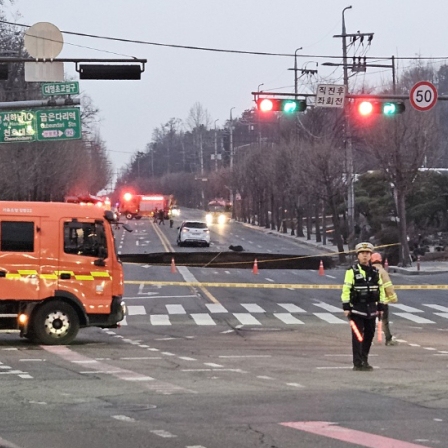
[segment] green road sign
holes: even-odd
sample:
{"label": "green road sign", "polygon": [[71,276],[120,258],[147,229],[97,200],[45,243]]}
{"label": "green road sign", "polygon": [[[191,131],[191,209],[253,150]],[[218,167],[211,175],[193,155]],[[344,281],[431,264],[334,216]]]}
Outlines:
{"label": "green road sign", "polygon": [[12,143],[31,142],[36,140],[35,111],[28,110],[24,111],[14,111],[0,112],[0,143]]}
{"label": "green road sign", "polygon": [[72,82],[52,83],[45,83],[41,84],[42,91],[42,95],[45,96],[71,95],[79,94],[79,84],[76,80]]}
{"label": "green road sign", "polygon": [[39,141],[70,140],[81,138],[81,128],[80,109],[74,108],[52,108],[35,110],[15,111],[0,112],[0,143],[19,143]]}
{"label": "green road sign", "polygon": [[81,127],[80,110],[77,108],[55,109],[44,109],[35,111],[37,127],[37,141],[44,141],[81,139]]}

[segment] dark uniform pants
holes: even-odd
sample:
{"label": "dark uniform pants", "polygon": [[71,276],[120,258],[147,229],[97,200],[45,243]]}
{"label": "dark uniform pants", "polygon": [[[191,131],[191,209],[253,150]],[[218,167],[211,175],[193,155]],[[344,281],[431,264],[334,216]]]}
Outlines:
{"label": "dark uniform pants", "polygon": [[389,306],[387,305],[383,305],[383,309],[382,326],[386,338],[386,342],[392,340],[392,335],[390,330],[389,321]]}
{"label": "dark uniform pants", "polygon": [[359,331],[363,336],[363,341],[359,342],[354,332],[352,330],[352,339],[353,361],[354,366],[360,366],[368,362],[368,357],[374,335],[375,331],[376,320],[374,317],[370,318],[366,318],[355,314],[351,314],[350,318],[354,321]]}

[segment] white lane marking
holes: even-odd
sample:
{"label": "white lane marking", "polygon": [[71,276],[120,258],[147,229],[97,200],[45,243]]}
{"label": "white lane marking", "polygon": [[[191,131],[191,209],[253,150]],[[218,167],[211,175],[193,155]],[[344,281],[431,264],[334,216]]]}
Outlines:
{"label": "white lane marking", "polygon": [[189,357],[183,356],[179,356],[179,360],[180,359],[187,361],[196,361],[197,359]]}
{"label": "white lane marking", "polygon": [[231,372],[242,373],[246,374],[248,372],[241,369],[235,369],[227,368],[229,369],[223,368],[205,368],[201,369],[183,369],[180,371],[185,372],[212,372],[210,371],[217,372]]}
{"label": "white lane marking", "polygon": [[422,347],[426,350],[431,351],[436,351],[437,349],[436,348],[428,347]]}
{"label": "white lane marking", "polygon": [[245,308],[248,312],[253,313],[265,313],[266,311],[258,305],[254,303],[245,303],[247,304],[242,303],[241,306]]}
{"label": "white lane marking", "polygon": [[154,434],[163,438],[176,438],[177,436],[170,433],[170,432],[163,430],[150,430],[150,432]]}
{"label": "white lane marking", "polygon": [[333,279],[336,279],[336,277],[331,275],[326,274],[328,275],[325,276]]}
{"label": "white lane marking", "polygon": [[262,246],[261,245],[257,245],[258,248],[262,248]]}
{"label": "white lane marking", "polygon": [[304,386],[298,383],[286,383],[286,385],[294,387],[303,388]]}
{"label": "white lane marking", "polygon": [[130,316],[135,315],[147,315],[145,307],[140,305],[136,305],[132,306],[131,305],[127,306],[128,315]]}
{"label": "white lane marking", "polygon": [[428,319],[422,317],[416,316],[410,313],[396,313],[394,312],[393,314],[398,316],[416,323],[425,324],[434,324],[435,322]]}
{"label": "white lane marking", "polygon": [[167,304],[166,307],[168,314],[186,314],[186,312],[183,306],[179,304]]}
{"label": "white lane marking", "polygon": [[289,313],[275,313],[272,315],[284,323],[289,325],[298,324],[304,324],[304,322],[298,319],[291,314]]}
{"label": "white lane marking", "polygon": [[[169,299],[184,298],[188,298],[192,297],[197,298],[197,295],[178,295],[162,296],[156,295],[159,293],[149,293],[152,294],[151,299]],[[123,298],[127,301],[128,300],[145,300],[149,298],[147,297],[132,297],[126,296]]]}
{"label": "white lane marking", "polygon": [[246,313],[233,313],[233,314],[238,321],[243,325],[261,325],[261,321],[260,323],[255,317],[250,314]]}
{"label": "white lane marking", "polygon": [[223,305],[219,304],[208,304],[207,302],[206,306],[208,309],[210,313],[228,313],[228,312],[224,307]]}
{"label": "white lane marking", "polygon": [[112,418],[117,419],[115,420],[130,422],[135,422],[135,419],[132,418],[124,415],[113,415]]}
{"label": "white lane marking", "polygon": [[27,374],[19,374],[18,376],[23,379],[32,379],[33,377],[31,375]]}
{"label": "white lane marking", "polygon": [[168,315],[150,315],[150,323],[155,326],[160,325],[171,325],[171,323]]}
{"label": "white lane marking", "polygon": [[434,314],[443,318],[444,318],[448,319],[448,313],[434,313]]}
{"label": "white lane marking", "polygon": [[249,240],[248,242],[251,244],[255,244],[253,242]]}
{"label": "white lane marking", "polygon": [[404,311],[408,313],[421,313],[425,311],[406,305],[389,303],[391,304],[388,305],[390,306],[394,309],[396,308],[400,310]]}
{"label": "white lane marking", "polygon": [[299,307],[294,304],[290,303],[278,303],[279,306],[283,308],[290,313],[305,313],[307,312],[303,309]]}
{"label": "white lane marking", "polygon": [[263,376],[261,375],[256,377],[259,379],[272,380],[274,380],[274,378],[267,376]]}
{"label": "white lane marking", "polygon": [[156,360],[163,359],[160,357],[121,357],[120,360],[150,360],[154,359]]}
{"label": "white lane marking", "polygon": [[224,359],[231,358],[270,358],[273,356],[271,355],[219,355],[218,358],[226,358]]}
{"label": "white lane marking", "polygon": [[339,366],[335,367],[316,367],[317,370],[330,370],[337,369],[335,370],[344,369],[352,369],[352,367],[350,366]]}
{"label": "white lane marking", "polygon": [[231,274],[231,272],[229,271],[223,271],[227,274]]}
{"label": "white lane marking", "polygon": [[224,366],[219,364],[213,363],[205,363],[203,364],[209,367],[223,368]]}
{"label": "white lane marking", "polygon": [[325,302],[321,302],[319,303],[314,303],[314,305],[323,309],[327,311],[332,313],[334,312],[343,313],[342,307],[337,307],[329,304],[323,303]]}
{"label": "white lane marking", "polygon": [[20,362],[41,362],[46,361],[46,359],[19,359]]}
{"label": "white lane marking", "polygon": [[231,330],[227,330],[220,333],[222,334],[226,334],[235,332],[234,331],[233,329],[229,329]]}
{"label": "white lane marking", "polygon": [[204,446],[200,445],[196,445],[192,446],[186,446],[186,448],[205,448]]}
{"label": "white lane marking", "polygon": [[274,280],[269,278],[266,278],[264,279],[270,282],[274,282],[272,283],[276,282]]}
{"label": "white lane marking", "polygon": [[161,354],[168,356],[177,356],[173,353],[169,352],[161,352]]}
{"label": "white lane marking", "polygon": [[348,322],[347,320],[343,320],[337,317],[330,313],[313,313],[314,315],[320,319],[332,324],[347,324]]}
{"label": "white lane marking", "polygon": [[408,344],[413,347],[421,347],[421,345],[413,343]]}
{"label": "white lane marking", "polygon": [[[435,309],[444,313],[448,313],[448,307],[443,306],[434,304],[423,304],[423,306],[429,307]],[[440,315],[439,313],[438,315]],[[444,315],[443,317],[445,317]]]}
{"label": "white lane marking", "polygon": [[208,325],[216,325],[216,324],[209,314],[205,313],[192,313],[191,316],[197,325],[207,326]]}
{"label": "white lane marking", "polygon": [[178,271],[182,276],[186,282],[192,282],[197,283],[198,281],[194,276],[188,269],[187,267],[183,266],[178,266],[177,269]]}

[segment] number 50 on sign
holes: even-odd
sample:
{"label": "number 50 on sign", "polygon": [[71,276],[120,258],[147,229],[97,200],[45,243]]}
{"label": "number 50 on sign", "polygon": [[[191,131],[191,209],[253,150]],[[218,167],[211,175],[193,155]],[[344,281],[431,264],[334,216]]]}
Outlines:
{"label": "number 50 on sign", "polygon": [[436,87],[431,83],[427,81],[421,81],[414,85],[410,93],[410,100],[411,104],[416,110],[421,111],[426,111],[432,108],[436,104],[438,95]]}

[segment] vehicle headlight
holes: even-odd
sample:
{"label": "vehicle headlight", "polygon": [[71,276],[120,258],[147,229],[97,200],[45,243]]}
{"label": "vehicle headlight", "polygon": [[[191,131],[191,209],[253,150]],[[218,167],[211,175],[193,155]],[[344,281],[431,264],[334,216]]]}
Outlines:
{"label": "vehicle headlight", "polygon": [[218,223],[220,224],[224,224],[226,221],[226,216],[224,215],[219,215],[218,219]]}
{"label": "vehicle headlight", "polygon": [[213,220],[213,216],[210,214],[206,214],[206,221],[207,223],[211,223]]}

